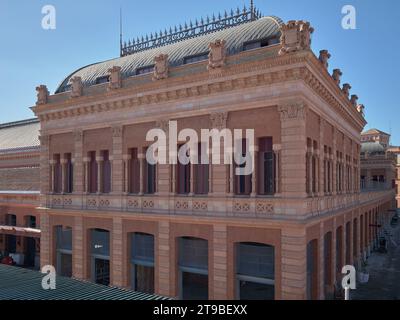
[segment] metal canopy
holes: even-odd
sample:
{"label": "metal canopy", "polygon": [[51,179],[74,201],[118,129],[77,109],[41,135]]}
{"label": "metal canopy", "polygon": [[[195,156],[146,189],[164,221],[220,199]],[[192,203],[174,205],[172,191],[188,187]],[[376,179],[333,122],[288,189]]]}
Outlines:
{"label": "metal canopy", "polygon": [[56,278],[56,290],[44,290],[41,285],[44,275],[39,272],[0,264],[0,300],[170,300],[169,298],[132,291],[114,287],[110,287],[74,279],[58,276]]}

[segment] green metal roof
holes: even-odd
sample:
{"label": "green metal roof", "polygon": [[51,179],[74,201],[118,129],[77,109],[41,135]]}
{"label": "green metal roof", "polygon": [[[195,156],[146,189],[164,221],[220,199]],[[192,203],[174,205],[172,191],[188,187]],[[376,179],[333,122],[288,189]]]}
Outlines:
{"label": "green metal roof", "polygon": [[100,285],[70,278],[58,276],[56,278],[56,290],[44,290],[41,285],[44,275],[39,272],[0,264],[0,300],[169,300],[169,298],[132,291],[119,288]]}

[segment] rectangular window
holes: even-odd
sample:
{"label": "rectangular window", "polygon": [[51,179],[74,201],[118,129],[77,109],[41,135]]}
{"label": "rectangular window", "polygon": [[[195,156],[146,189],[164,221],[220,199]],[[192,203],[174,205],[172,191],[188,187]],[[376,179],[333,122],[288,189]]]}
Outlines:
{"label": "rectangular window", "polygon": [[[236,165],[238,164],[234,163],[234,172],[233,172],[235,184],[235,194],[238,195],[249,195],[252,191],[252,174],[244,175],[237,175],[236,172],[236,168],[243,168],[246,166],[246,162],[240,165]],[[246,156],[248,142],[247,139],[241,139],[243,140],[238,140],[234,142],[239,145],[235,145],[237,149],[240,145],[240,143],[241,143],[242,147],[242,157]]]}
{"label": "rectangular window", "polygon": [[274,184],[275,174],[275,161],[274,154],[272,148],[273,142],[271,137],[265,137],[259,139],[259,144],[258,164],[256,164],[259,172],[258,177],[259,182],[258,185],[258,194],[263,195],[270,195],[274,194],[275,190]]}
{"label": "rectangular window", "polygon": [[68,193],[72,193],[73,191],[73,173],[72,154],[70,153],[66,153],[64,156],[67,162],[66,164],[65,175],[65,192]]}
{"label": "rectangular window", "polygon": [[27,221],[27,227],[30,228],[36,228],[36,217],[34,216],[28,216]]}
{"label": "rectangular window", "polygon": [[204,53],[200,54],[186,57],[185,56],[183,64],[188,64],[197,62],[207,60],[208,58],[209,53]]}
{"label": "rectangular window", "polygon": [[100,84],[109,82],[109,77],[107,74],[106,76],[102,76],[97,78],[96,80],[96,84]]}
{"label": "rectangular window", "polygon": [[16,215],[12,214],[6,214],[6,219],[5,219],[6,221],[5,222],[7,226],[16,226],[17,224],[17,219]]}
{"label": "rectangular window", "polygon": [[154,71],[154,65],[150,65],[152,66],[145,66],[137,69],[136,71],[136,75],[139,75],[151,73]]}
{"label": "rectangular window", "polygon": [[145,161],[144,176],[144,181],[145,193],[148,194],[154,194],[156,191],[156,165],[150,164],[149,162]]}
{"label": "rectangular window", "polygon": [[273,38],[251,41],[244,43],[243,47],[243,51],[246,51],[254,49],[268,46],[279,43],[279,39],[275,37],[273,37]]}
{"label": "rectangular window", "polygon": [[132,289],[136,291],[148,293],[154,293],[154,236],[149,234],[139,233],[134,233],[131,238],[131,253],[132,275]]}
{"label": "rectangular window", "polygon": [[98,184],[97,179],[98,179],[97,174],[98,172],[96,158],[96,152],[94,151],[90,152],[89,151],[89,156],[90,160],[88,164],[89,168],[88,172],[89,176],[88,178],[89,186],[88,191],[89,189],[89,193],[96,193],[97,191]]}
{"label": "rectangular window", "polygon": [[198,143],[198,164],[194,164],[195,186],[195,194],[208,194],[209,190],[209,164],[203,164],[201,159],[202,159],[203,154],[205,156],[207,155],[206,144],[202,143]]}
{"label": "rectangular window", "polygon": [[128,192],[132,194],[138,194],[140,191],[140,162],[138,158],[138,150],[137,148],[133,148],[130,150],[131,158],[129,162],[129,188]]}
{"label": "rectangular window", "polygon": [[103,150],[105,151],[102,151],[103,160],[102,165],[102,180],[103,178],[102,185],[102,189],[103,187],[102,193],[110,193],[111,191],[111,162],[109,156],[109,151],[107,150]]}
{"label": "rectangular window", "polygon": [[61,158],[60,154],[55,154],[54,157],[55,164],[54,165],[54,193],[61,193],[62,191],[62,173]]}
{"label": "rectangular window", "polygon": [[[177,193],[180,194],[188,194],[190,191],[190,162],[187,164],[182,164],[178,158],[177,169]],[[178,146],[179,151],[181,146]]]}

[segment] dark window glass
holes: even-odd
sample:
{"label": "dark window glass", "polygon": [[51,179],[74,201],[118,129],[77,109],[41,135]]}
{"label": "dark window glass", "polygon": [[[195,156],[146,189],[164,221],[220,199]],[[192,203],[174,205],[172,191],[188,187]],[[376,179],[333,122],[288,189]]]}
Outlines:
{"label": "dark window glass", "polygon": [[9,226],[16,226],[17,222],[17,218],[16,215],[12,214],[6,214],[6,225]]}
{"label": "dark window glass", "polygon": [[274,251],[274,247],[262,244],[254,243],[239,243],[237,246],[237,273],[243,275],[261,278],[274,279],[275,277],[275,268]]}
{"label": "dark window glass", "polygon": [[197,62],[207,60],[209,55],[208,53],[204,53],[202,54],[195,55],[193,56],[189,56],[184,58],[184,64],[188,64]]}
{"label": "dark window glass", "polygon": [[109,256],[110,254],[110,235],[108,231],[100,229],[95,229],[91,230],[91,253],[94,254],[98,255]]}
{"label": "dark window glass", "polygon": [[107,150],[105,150],[102,152],[103,156],[103,164],[102,162],[103,168],[103,174],[102,178],[103,178],[102,184],[103,188],[103,193],[110,193],[111,191],[111,162],[109,158],[109,151]]}
{"label": "dark window glass", "polygon": [[56,249],[68,250],[68,251],[72,250],[72,228],[64,228],[61,226],[57,226],[56,229]]}
{"label": "dark window glass", "polygon": [[134,194],[136,194],[140,192],[140,162],[138,158],[138,152],[137,148],[132,148],[131,151],[131,158],[129,162],[129,188],[128,192]]}
{"label": "dark window glass", "polygon": [[109,77],[108,75],[106,76],[102,76],[97,78],[96,80],[96,84],[100,84],[109,82]]}
{"label": "dark window glass", "polygon": [[136,75],[146,74],[151,73],[154,71],[154,67],[152,64],[151,66],[147,66],[139,68],[136,71]]}
{"label": "dark window glass", "polygon": [[200,269],[207,271],[208,269],[208,241],[203,239],[187,237],[183,237],[179,239],[179,265],[182,267],[186,267]]}

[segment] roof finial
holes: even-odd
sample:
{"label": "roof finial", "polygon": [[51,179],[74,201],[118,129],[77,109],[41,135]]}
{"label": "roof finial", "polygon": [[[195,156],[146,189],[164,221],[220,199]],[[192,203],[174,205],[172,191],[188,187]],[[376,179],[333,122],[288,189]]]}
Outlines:
{"label": "roof finial", "polygon": [[122,20],[122,7],[120,7],[120,55],[122,58],[123,54],[123,42],[122,44],[123,40],[122,41],[123,37]]}
{"label": "roof finial", "polygon": [[250,6],[251,18],[253,21],[254,17],[254,0],[251,0],[250,2]]}

